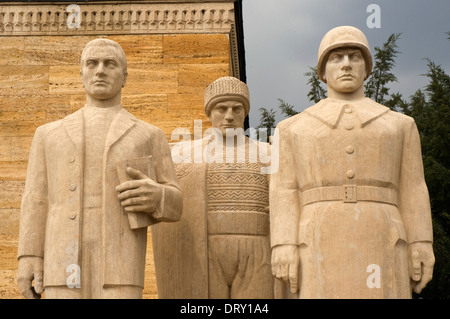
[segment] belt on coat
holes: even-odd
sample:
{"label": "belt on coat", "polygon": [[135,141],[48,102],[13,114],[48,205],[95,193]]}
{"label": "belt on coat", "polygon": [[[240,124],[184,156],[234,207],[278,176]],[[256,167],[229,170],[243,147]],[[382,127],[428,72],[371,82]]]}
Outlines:
{"label": "belt on coat", "polygon": [[312,203],[324,201],[341,201],[345,203],[355,203],[359,201],[371,201],[391,204],[397,206],[397,191],[393,189],[373,186],[351,185],[344,185],[342,186],[327,186],[314,188],[301,192],[301,202],[302,206]]}

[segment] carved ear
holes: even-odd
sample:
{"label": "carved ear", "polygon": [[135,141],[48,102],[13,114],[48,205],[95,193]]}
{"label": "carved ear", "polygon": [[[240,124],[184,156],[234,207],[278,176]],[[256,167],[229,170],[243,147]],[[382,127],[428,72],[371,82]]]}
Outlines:
{"label": "carved ear", "polygon": [[122,87],[124,87],[126,83],[128,73],[126,72],[125,71],[124,78],[123,82]]}

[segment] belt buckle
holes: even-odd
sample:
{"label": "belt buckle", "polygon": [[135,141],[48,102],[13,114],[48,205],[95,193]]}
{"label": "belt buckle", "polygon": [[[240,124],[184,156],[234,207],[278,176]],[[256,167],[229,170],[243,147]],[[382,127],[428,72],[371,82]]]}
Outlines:
{"label": "belt buckle", "polygon": [[343,198],[343,202],[346,203],[356,203],[357,201],[357,185],[343,185],[343,193],[344,191]]}

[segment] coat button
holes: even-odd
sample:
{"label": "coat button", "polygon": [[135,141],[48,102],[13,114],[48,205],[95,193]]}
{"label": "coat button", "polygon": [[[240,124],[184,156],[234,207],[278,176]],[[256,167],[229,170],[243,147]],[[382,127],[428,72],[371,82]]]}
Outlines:
{"label": "coat button", "polygon": [[346,147],[346,151],[348,154],[352,154],[354,151],[354,147],[352,146],[348,146]]}
{"label": "coat button", "polygon": [[75,184],[71,184],[69,189],[71,190],[69,191],[75,191],[76,189],[76,185]]}
{"label": "coat button", "polygon": [[347,123],[349,124],[345,124],[345,129],[350,130],[352,130],[354,127],[355,126],[351,123]]}
{"label": "coat button", "polygon": [[346,173],[347,178],[352,179],[354,178],[355,174],[356,173],[352,170],[348,170]]}
{"label": "coat button", "polygon": [[348,114],[352,113],[352,109],[347,107],[347,108],[344,109],[344,112]]}
{"label": "coat button", "polygon": [[76,219],[76,215],[71,215],[68,217],[72,220]]}
{"label": "coat button", "polygon": [[74,157],[69,157],[69,161],[68,159],[69,163],[74,163],[75,159]]}

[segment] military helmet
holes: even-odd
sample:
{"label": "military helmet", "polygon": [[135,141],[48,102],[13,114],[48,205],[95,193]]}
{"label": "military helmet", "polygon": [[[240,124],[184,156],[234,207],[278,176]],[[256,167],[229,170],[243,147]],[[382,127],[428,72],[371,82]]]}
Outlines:
{"label": "military helmet", "polygon": [[328,56],[331,51],[338,48],[349,47],[354,47],[360,49],[364,57],[366,70],[366,79],[368,78],[372,70],[373,63],[369,45],[366,37],[362,31],[352,26],[340,26],[328,31],[323,38],[320,44],[318,54],[318,61],[317,70],[319,79],[326,83],[326,81],[323,77]]}

